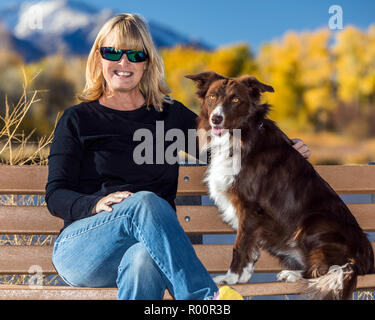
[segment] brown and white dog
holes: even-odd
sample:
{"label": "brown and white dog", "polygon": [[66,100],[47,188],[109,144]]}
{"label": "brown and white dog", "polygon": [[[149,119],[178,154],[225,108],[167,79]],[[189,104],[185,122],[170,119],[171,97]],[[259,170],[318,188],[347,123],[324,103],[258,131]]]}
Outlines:
{"label": "brown and white dog", "polygon": [[[200,74],[186,76],[196,82],[198,90],[197,94],[201,101],[201,111],[198,120],[198,130],[207,134],[209,138],[206,146],[211,151],[211,158],[205,178],[211,198],[215,201],[225,221],[237,230],[231,265],[226,275],[213,279],[219,284],[246,283],[250,279],[261,248],[276,256],[288,270],[281,271],[277,276],[278,280],[293,281],[301,280],[305,290],[313,299],[350,299],[356,286],[357,275],[375,272],[373,250],[366,236],[345,204],[327,183],[320,177],[311,164],[293,148],[289,139],[267,116],[270,106],[260,102],[262,92],[274,92],[273,88],[258,81],[255,77],[227,78],[213,72],[205,72]],[[233,166],[235,154],[240,154],[240,166]],[[240,131],[240,136],[234,133]]]}

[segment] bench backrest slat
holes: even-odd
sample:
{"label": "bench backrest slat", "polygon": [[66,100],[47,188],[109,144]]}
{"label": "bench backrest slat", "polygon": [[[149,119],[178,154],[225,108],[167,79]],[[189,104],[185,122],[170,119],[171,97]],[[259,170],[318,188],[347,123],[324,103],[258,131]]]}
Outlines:
{"label": "bench backrest slat", "polygon": [[[315,166],[318,173],[339,193],[375,193],[375,173],[374,166],[368,165],[328,165],[324,166]],[[16,166],[0,165],[0,194],[36,194],[41,195],[45,193],[45,186],[48,174],[48,169],[46,166],[42,167],[36,166]],[[198,195],[207,194],[207,189],[202,180],[206,167],[204,166],[181,166],[180,169],[178,189],[178,195]]]}

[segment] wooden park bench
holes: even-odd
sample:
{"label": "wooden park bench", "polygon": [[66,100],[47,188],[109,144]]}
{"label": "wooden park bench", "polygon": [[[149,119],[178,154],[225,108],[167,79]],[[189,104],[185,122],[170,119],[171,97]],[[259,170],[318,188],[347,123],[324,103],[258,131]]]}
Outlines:
{"label": "wooden park bench", "polygon": [[[22,205],[0,205],[0,235],[57,235],[62,227],[63,221],[51,215],[46,206]],[[112,288],[80,288],[65,286],[45,286],[36,287],[28,285],[2,284],[0,288],[0,299],[116,299],[118,289]],[[10,274],[23,275],[28,274],[31,266],[36,265],[40,267],[44,276],[56,273],[51,261],[52,246],[28,245],[1,245],[0,250],[0,275],[6,275]],[[318,171],[339,194],[375,194],[375,166],[367,165],[326,165],[315,167]],[[47,167],[39,166],[14,166],[0,165],[0,195],[44,195],[47,178]],[[216,207],[212,205],[200,205],[199,201],[194,205],[177,205],[177,211],[180,223],[188,235],[233,234],[234,230],[222,222]],[[225,273],[231,261],[232,253],[232,244],[195,244],[194,247],[199,257],[210,273]],[[202,166],[180,166],[178,197],[207,195],[207,190],[202,181],[202,177],[206,168]],[[279,282],[264,282],[239,285],[232,286],[243,295],[248,297],[261,296],[294,294],[299,292],[298,284]],[[363,229],[367,232],[375,232],[375,203],[348,204]],[[255,272],[264,273],[278,272],[282,269],[277,260],[263,251],[260,258],[255,267]],[[358,277],[357,289],[370,289],[375,288],[375,274]],[[170,299],[170,295],[166,292],[165,298]],[[375,249],[375,242],[371,243]]]}

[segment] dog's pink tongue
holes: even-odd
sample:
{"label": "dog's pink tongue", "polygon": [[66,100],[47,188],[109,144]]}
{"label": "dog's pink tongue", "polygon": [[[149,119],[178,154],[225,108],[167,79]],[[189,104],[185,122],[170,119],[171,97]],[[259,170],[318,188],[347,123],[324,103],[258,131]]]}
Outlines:
{"label": "dog's pink tongue", "polygon": [[217,135],[220,136],[223,132],[224,129],[219,127],[212,127],[212,133],[213,135]]}

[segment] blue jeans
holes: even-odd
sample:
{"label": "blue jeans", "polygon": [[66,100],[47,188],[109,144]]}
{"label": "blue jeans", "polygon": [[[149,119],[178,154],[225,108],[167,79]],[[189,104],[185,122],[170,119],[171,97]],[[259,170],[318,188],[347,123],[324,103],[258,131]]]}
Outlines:
{"label": "blue jeans", "polygon": [[119,203],[112,205],[113,212],[102,211],[95,215],[76,221],[63,230],[55,242],[52,259],[54,265],[59,274],[65,282],[72,286],[89,287],[118,287],[118,299],[124,300],[143,299],[157,300],[162,299],[166,287],[177,300],[200,300],[212,298],[214,294],[218,289],[211,277],[198,258],[188,238],[178,221],[176,213],[168,202],[151,192],[143,191],[136,193]]}

